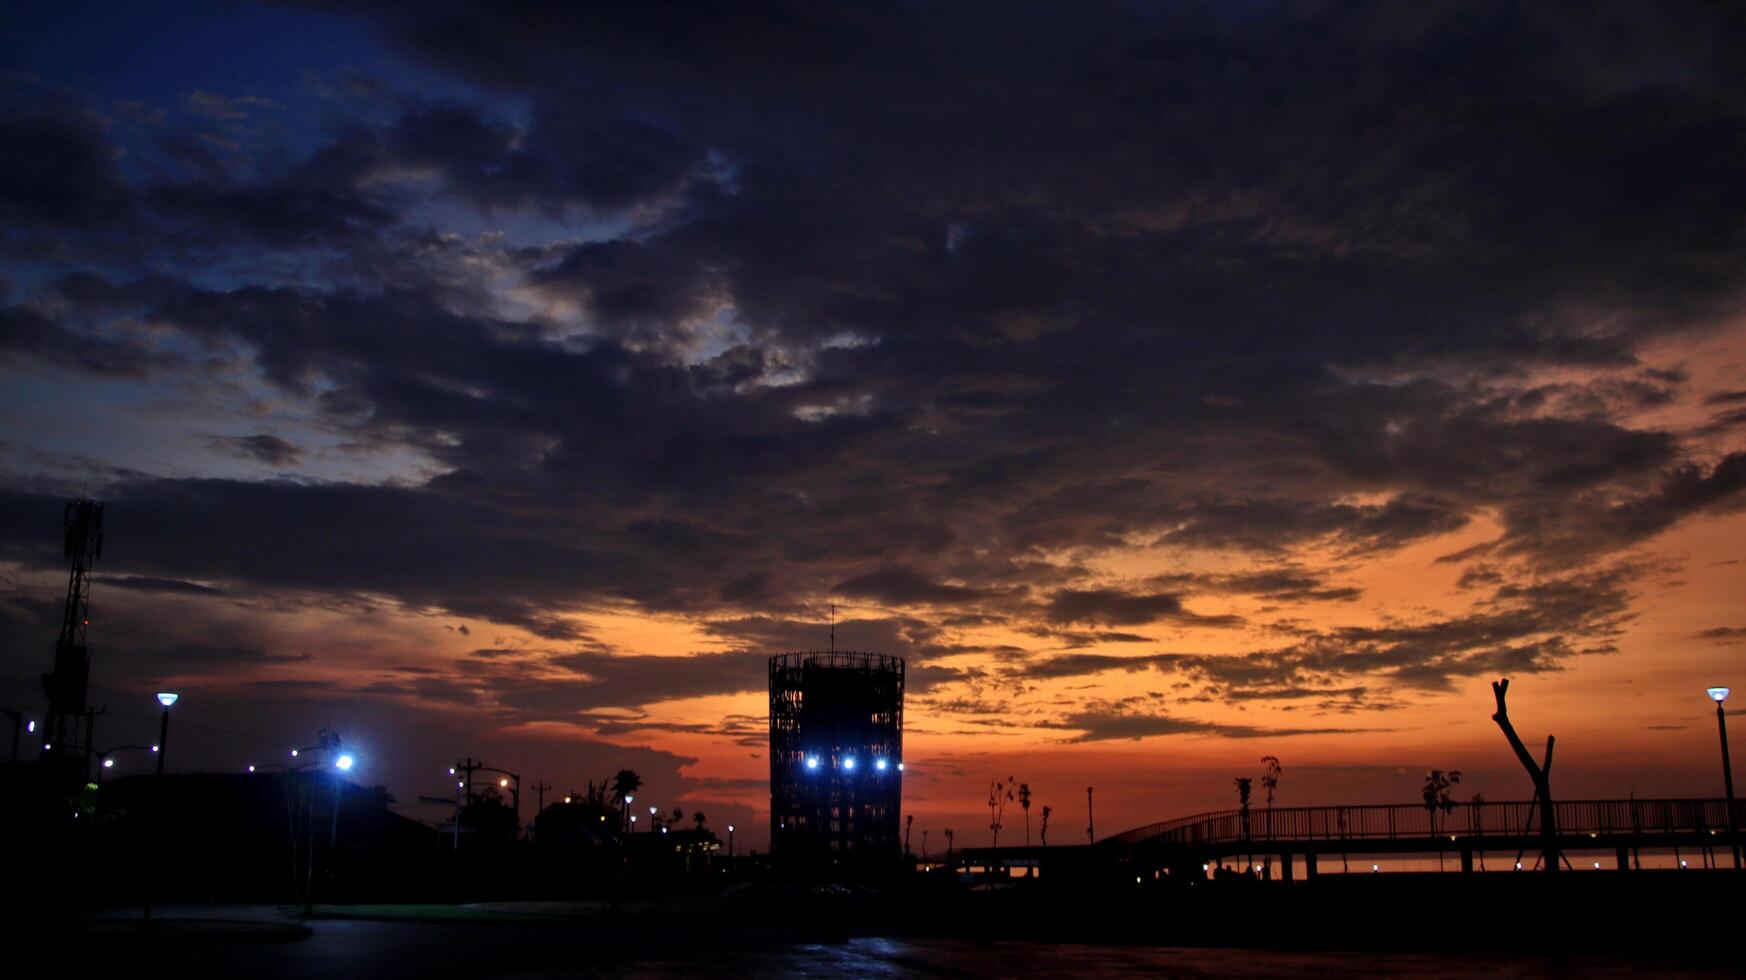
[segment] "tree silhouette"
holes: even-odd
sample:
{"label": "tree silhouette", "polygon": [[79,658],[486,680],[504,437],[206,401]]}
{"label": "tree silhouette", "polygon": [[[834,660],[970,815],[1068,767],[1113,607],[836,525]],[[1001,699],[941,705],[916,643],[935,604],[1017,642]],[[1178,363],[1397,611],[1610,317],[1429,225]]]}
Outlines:
{"label": "tree silhouette", "polygon": [[943,832],[948,842],[948,848],[947,861],[950,862],[952,857],[955,837],[954,831],[950,828],[946,828]]}
{"label": "tree silhouette", "polygon": [[1014,799],[1014,779],[1010,775],[1004,783],[997,780],[991,782],[988,805],[991,812],[992,849],[998,851],[998,837],[1003,825],[1004,809],[1006,803]]}
{"label": "tree silhouette", "polygon": [[1423,793],[1423,799],[1430,818],[1430,829],[1432,836],[1438,838],[1439,870],[1443,870],[1443,851],[1437,829],[1436,816],[1439,810],[1446,814],[1451,813],[1455,805],[1450,792],[1452,786],[1459,783],[1461,775],[1459,771],[1451,770],[1446,774],[1440,770],[1431,770],[1426,777]]}
{"label": "tree silhouette", "polygon": [[904,829],[904,850],[906,857],[911,854],[910,840],[911,830],[914,818],[913,814],[905,816]]}
{"label": "tree silhouette", "polygon": [[1018,785],[1017,795],[1018,801],[1024,813],[1026,837],[1026,847],[1030,846],[1031,840],[1029,818],[1029,811],[1031,807],[1032,793],[1027,783],[1022,783]]}
{"label": "tree silhouette", "polygon": [[1044,805],[1041,810],[1041,824],[1039,832],[1041,844],[1045,847],[1047,846],[1047,832],[1049,819],[1052,813],[1052,807],[1048,805]]}
{"label": "tree silhouette", "polygon": [[517,818],[512,808],[505,802],[495,786],[487,786],[460,810],[464,825],[473,830],[475,840],[482,846],[504,846],[513,842],[517,834]]}
{"label": "tree silhouette", "polygon": [[1560,857],[1556,836],[1556,817],[1551,795],[1549,779],[1555,741],[1555,737],[1548,734],[1543,762],[1537,764],[1516,732],[1508,716],[1506,702],[1509,679],[1502,679],[1492,683],[1497,711],[1492,715],[1536,787],[1536,798],[1539,803],[1544,866],[1547,874],[1557,873]]}
{"label": "tree silhouette", "polygon": [[1270,755],[1260,758],[1264,768],[1264,772],[1261,778],[1262,785],[1266,792],[1266,803],[1268,810],[1272,808],[1282,768],[1279,759],[1275,756]]}
{"label": "tree silhouette", "polygon": [[641,779],[632,769],[622,769],[613,777],[612,784],[613,801],[620,811],[621,832],[629,832],[628,807],[631,798],[642,785]]}

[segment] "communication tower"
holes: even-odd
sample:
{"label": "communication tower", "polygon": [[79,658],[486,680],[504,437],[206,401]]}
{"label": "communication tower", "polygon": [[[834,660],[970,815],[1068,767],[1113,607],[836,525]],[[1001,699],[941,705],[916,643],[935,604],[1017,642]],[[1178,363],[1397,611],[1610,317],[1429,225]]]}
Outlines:
{"label": "communication tower", "polygon": [[64,550],[71,566],[61,628],[57,642],[53,670],[42,677],[49,704],[42,733],[44,762],[71,781],[83,783],[88,770],[94,714],[87,706],[90,662],[86,640],[89,617],[90,571],[103,552],[103,503],[84,499],[68,502],[64,512]]}

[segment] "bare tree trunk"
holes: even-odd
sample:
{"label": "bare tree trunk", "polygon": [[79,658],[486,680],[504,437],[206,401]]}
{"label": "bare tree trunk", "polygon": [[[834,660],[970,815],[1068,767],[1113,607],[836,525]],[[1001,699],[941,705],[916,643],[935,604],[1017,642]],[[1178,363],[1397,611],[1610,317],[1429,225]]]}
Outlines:
{"label": "bare tree trunk", "polygon": [[1492,717],[1500,728],[1535,785],[1540,811],[1543,861],[1547,874],[1558,872],[1560,857],[1556,836],[1555,811],[1550,791],[1549,775],[1552,762],[1555,737],[1548,735],[1543,762],[1536,763],[1514,728],[1507,714],[1506,697],[1509,680],[1503,679],[1492,683],[1496,704],[1496,711]]}

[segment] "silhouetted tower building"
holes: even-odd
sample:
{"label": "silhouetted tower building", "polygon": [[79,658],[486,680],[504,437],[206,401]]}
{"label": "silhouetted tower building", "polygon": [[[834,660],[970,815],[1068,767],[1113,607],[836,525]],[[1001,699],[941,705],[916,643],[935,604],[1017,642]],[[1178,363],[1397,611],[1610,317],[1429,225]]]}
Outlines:
{"label": "silhouetted tower building", "polygon": [[824,651],[782,654],[770,658],[770,743],[773,858],[822,863],[853,863],[883,857],[896,858],[901,849],[900,818],[903,773],[902,736],[904,661],[896,657],[867,653]]}
{"label": "silhouetted tower building", "polygon": [[57,770],[57,776],[82,784],[88,772],[93,713],[87,709],[89,658],[86,637],[89,620],[90,571],[95,562],[102,557],[102,503],[83,499],[67,502],[64,513],[64,551],[71,565],[60,633],[57,641],[53,670],[42,677],[49,704],[42,733],[44,762]]}

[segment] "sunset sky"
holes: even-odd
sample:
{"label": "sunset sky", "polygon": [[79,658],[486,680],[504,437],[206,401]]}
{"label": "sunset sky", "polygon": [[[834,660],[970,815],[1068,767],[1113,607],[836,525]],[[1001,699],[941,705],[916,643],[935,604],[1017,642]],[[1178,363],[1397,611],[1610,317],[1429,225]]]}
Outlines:
{"label": "sunset sky", "polygon": [[987,782],[1014,775],[1054,809],[1051,843],[1084,841],[1086,785],[1097,786],[1097,834],[1234,804],[1232,780],[1281,758],[1280,804],[1416,801],[1427,768],[1462,770],[1459,798],[1526,799],[1533,790],[1491,720],[1490,680],[1511,677],[1511,715],[1531,746],[1558,735],[1554,790],[1565,798],[1720,795],[1710,684],[1746,685],[1746,80],[1746,15],[1730,5],[1206,2],[887,4],[86,3],[57,0],[0,7],[0,700],[40,716],[65,584],[61,504],[84,493],[108,506],[90,630],[99,746],[152,739],[158,689],[177,689],[170,768],[235,771],[335,728],[408,814],[436,822],[448,765],[466,754],[566,789],[633,767],[653,802],[741,825],[740,846],[763,848],[768,809],[765,656],[826,645],[833,601],[838,646],[906,657],[906,810],[937,845],[987,841]]}

